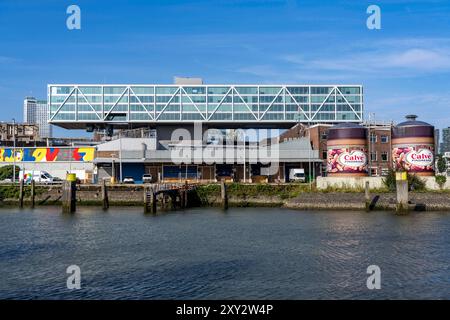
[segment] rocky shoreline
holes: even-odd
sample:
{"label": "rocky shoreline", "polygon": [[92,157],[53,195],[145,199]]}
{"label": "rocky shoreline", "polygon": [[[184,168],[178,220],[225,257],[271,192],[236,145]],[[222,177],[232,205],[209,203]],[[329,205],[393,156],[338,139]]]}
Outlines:
{"label": "rocky shoreline", "polygon": [[[366,205],[364,192],[356,191],[338,191],[328,192],[316,190],[310,190],[307,186],[279,185],[239,185],[229,187],[228,202],[230,206],[241,207],[280,207],[305,210],[366,210]],[[410,210],[431,211],[450,211],[450,191],[427,191],[423,192],[410,192]],[[143,186],[111,186],[108,191],[110,206],[143,206]],[[190,192],[189,197],[190,206],[195,207],[201,206],[206,207],[211,206],[216,207],[221,205],[220,185],[207,185]],[[81,206],[102,206],[100,186],[79,186],[77,193],[77,204]],[[371,193],[371,210],[395,210],[396,204],[396,194],[392,192],[384,192],[376,191]],[[61,192],[60,188],[53,186],[39,188],[35,200],[36,206],[55,205],[61,205]],[[0,199],[0,206],[17,206],[20,201],[9,191],[8,196]],[[30,202],[26,195],[23,205],[28,206]]]}

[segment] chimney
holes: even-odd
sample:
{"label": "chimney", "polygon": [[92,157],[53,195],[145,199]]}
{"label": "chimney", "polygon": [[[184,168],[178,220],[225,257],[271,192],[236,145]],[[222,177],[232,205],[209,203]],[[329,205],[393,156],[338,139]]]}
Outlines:
{"label": "chimney", "polygon": [[406,115],[405,118],[409,121],[416,121],[416,120],[418,116],[413,114],[409,114],[411,115]]}

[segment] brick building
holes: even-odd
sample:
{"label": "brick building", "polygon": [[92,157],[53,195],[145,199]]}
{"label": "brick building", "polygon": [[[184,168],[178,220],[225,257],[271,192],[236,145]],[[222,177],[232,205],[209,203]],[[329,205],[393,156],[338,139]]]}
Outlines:
{"label": "brick building", "polygon": [[[391,130],[392,124],[388,123],[366,123],[362,124],[368,129],[368,150],[370,155],[368,161],[371,176],[377,176],[386,175],[388,171],[392,166],[391,159]],[[280,142],[292,140],[301,137],[309,137],[310,139],[313,150],[318,150],[318,153],[323,162],[322,167],[322,175],[326,175],[327,147],[328,129],[333,126],[330,124],[318,124],[308,127],[302,124],[298,124],[280,135]]]}
{"label": "brick building", "polygon": [[391,125],[367,125],[369,138],[368,144],[369,158],[368,160],[369,162],[370,175],[375,176],[382,176],[386,175],[391,167],[392,169],[391,154],[392,147],[391,144]]}

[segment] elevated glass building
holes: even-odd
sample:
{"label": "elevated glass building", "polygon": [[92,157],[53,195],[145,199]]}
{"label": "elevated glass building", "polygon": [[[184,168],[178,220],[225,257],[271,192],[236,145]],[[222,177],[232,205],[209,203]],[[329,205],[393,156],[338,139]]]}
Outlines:
{"label": "elevated glass building", "polygon": [[195,121],[201,121],[215,125],[237,125],[246,124],[256,127],[265,125],[280,126],[290,126],[298,122],[313,123],[361,122],[363,118],[363,89],[361,85],[163,85],[123,85],[49,84],[48,89],[49,123],[71,129],[79,128],[130,125],[137,127],[147,125],[191,123]]}

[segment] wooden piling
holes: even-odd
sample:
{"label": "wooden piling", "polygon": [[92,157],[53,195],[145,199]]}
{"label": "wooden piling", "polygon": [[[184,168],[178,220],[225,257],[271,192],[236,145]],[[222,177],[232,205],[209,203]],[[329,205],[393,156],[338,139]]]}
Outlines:
{"label": "wooden piling", "polygon": [[24,202],[24,179],[21,179],[19,183],[19,204],[20,208],[23,208]]}
{"label": "wooden piling", "polygon": [[185,190],[181,189],[179,191],[179,196],[180,201],[179,203],[181,209],[185,208],[185,200],[186,194]]}
{"label": "wooden piling", "polygon": [[408,186],[407,176],[406,172],[397,172],[396,175],[396,186],[397,200],[396,209],[397,213],[406,213],[409,211]]}
{"label": "wooden piling", "polygon": [[144,211],[145,213],[149,213],[156,214],[157,210],[157,203],[156,194],[153,188],[144,188]]}
{"label": "wooden piling", "polygon": [[103,180],[102,184],[101,189],[102,196],[103,210],[108,210],[109,208],[109,200],[107,187],[106,182],[106,180]]}
{"label": "wooden piling", "polygon": [[164,190],[161,194],[162,198],[162,205],[161,205],[163,210],[166,210],[167,208],[167,197],[165,193],[164,194]]}
{"label": "wooden piling", "polygon": [[31,207],[34,208],[35,206],[35,182],[33,179],[31,182]]}
{"label": "wooden piling", "polygon": [[144,208],[144,213],[149,213],[149,200],[150,202],[149,195],[149,190],[151,189],[147,189],[145,186],[144,188],[143,196]]}
{"label": "wooden piling", "polygon": [[184,194],[184,198],[183,207],[186,208],[188,207],[188,191],[189,187],[187,181],[185,183],[184,191],[183,189]]}
{"label": "wooden piling", "polygon": [[63,185],[62,186],[62,212],[65,213],[74,213],[76,210],[76,182],[74,181],[64,181]]}
{"label": "wooden piling", "polygon": [[150,196],[151,200],[151,212],[154,214],[156,214],[157,210],[157,196],[156,192],[155,192],[152,187]]}
{"label": "wooden piling", "polygon": [[227,190],[226,185],[224,181],[221,181],[221,198],[222,208],[226,210],[227,208],[228,210],[228,201]]}
{"label": "wooden piling", "polygon": [[370,195],[370,186],[369,181],[366,181],[365,184],[365,205],[366,211],[369,211],[370,209],[370,202],[371,204]]}

